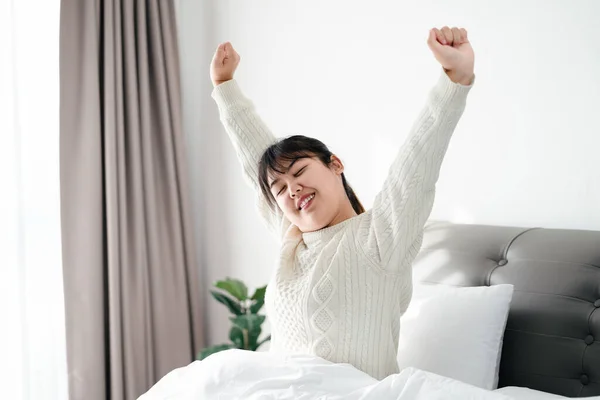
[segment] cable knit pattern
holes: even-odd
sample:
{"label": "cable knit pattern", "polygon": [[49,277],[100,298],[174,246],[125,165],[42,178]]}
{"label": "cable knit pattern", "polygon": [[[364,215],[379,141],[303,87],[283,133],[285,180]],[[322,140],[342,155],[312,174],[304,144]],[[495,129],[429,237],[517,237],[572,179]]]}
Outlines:
{"label": "cable knit pattern", "polygon": [[435,187],[443,159],[453,132],[464,110],[467,96],[472,86],[455,85],[443,71],[437,83],[432,89],[425,105],[391,166],[382,189],[375,199],[371,210],[335,225],[315,232],[302,233],[285,218],[280,210],[272,210],[261,196],[258,181],[258,161],[265,149],[277,140],[257,114],[253,104],[243,93],[235,80],[218,85],[212,94],[218,106],[222,122],[232,142],[246,178],[257,192],[257,204],[261,215],[280,241],[280,256],[266,292],[266,307],[272,334],[271,351],[319,356],[334,362],[349,363],[379,380],[398,371],[396,360],[401,314],[407,309],[412,293],[411,265],[421,246],[424,225],[430,214],[435,196]]}
{"label": "cable knit pattern", "polygon": [[310,319],[312,327],[316,334],[316,338],[312,347],[312,352],[317,355],[326,359],[330,357],[333,350],[334,345],[326,334],[330,329],[334,323],[335,316],[328,308],[330,301],[334,294],[334,284],[333,277],[327,272],[314,287],[312,291],[313,297],[318,306]]}

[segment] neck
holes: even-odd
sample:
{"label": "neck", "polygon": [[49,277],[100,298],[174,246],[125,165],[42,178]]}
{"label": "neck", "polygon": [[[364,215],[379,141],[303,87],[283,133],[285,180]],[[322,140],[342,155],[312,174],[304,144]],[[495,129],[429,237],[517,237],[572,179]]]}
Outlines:
{"label": "neck", "polygon": [[330,227],[340,223],[346,220],[354,217],[357,216],[357,215],[349,201],[345,201],[343,206],[336,215],[333,219],[326,227]]}

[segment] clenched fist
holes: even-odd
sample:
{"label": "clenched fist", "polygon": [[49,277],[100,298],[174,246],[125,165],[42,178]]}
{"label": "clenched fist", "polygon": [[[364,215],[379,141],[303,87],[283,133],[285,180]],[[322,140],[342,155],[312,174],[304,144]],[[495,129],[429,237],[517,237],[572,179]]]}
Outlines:
{"label": "clenched fist", "polygon": [[435,57],[445,70],[448,75],[453,82],[465,85],[471,84],[474,76],[474,53],[470,43],[465,29],[456,27],[450,28],[446,26],[441,29],[432,28],[429,33],[428,44]]}
{"label": "clenched fist", "polygon": [[216,50],[211,63],[210,75],[214,86],[216,86],[233,78],[234,73],[238,66],[240,61],[240,56],[233,48],[230,42],[226,42],[221,44],[220,44]]}

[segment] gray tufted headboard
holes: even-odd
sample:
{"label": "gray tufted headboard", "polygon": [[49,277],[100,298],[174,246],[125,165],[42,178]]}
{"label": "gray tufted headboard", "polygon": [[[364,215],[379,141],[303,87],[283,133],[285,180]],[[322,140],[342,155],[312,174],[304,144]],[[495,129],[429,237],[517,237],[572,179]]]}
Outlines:
{"label": "gray tufted headboard", "polygon": [[423,246],[414,264],[413,281],[460,286],[476,286],[512,283],[515,289],[505,333],[500,369],[499,386],[520,386],[571,397],[579,397],[600,395],[600,231],[587,231],[456,224],[432,221],[426,225]]}

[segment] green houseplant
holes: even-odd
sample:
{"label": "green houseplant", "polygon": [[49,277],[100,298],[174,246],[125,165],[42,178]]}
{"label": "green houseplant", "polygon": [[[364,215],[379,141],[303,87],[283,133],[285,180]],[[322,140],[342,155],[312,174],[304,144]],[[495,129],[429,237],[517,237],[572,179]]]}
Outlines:
{"label": "green houseplant", "polygon": [[215,282],[214,287],[220,290],[211,290],[211,294],[213,298],[227,307],[229,311],[233,314],[230,318],[232,325],[229,334],[230,343],[221,344],[208,347],[200,351],[197,356],[197,359],[201,360],[216,352],[235,348],[256,351],[261,345],[270,340],[270,335],[259,341],[259,337],[262,331],[262,325],[266,317],[263,315],[258,314],[264,304],[264,298],[266,290],[266,286],[257,288],[251,297],[248,296],[248,288],[242,281],[229,278]]}

